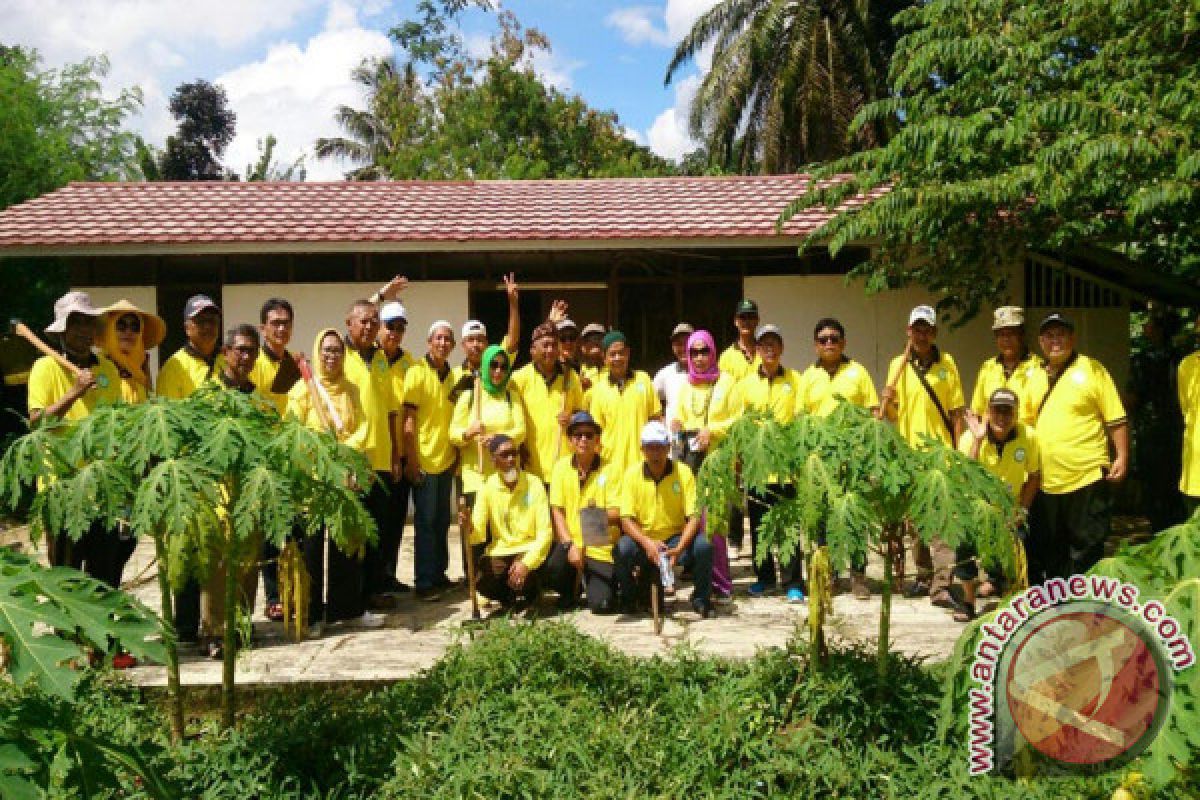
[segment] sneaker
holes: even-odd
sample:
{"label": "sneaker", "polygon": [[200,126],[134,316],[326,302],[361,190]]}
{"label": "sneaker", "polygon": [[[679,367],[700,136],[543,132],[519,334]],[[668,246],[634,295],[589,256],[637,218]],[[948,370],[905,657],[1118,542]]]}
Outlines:
{"label": "sneaker", "polygon": [[773,584],[767,584],[760,581],[757,581],[749,587],[747,592],[750,597],[757,598],[764,597],[769,593],[774,591],[775,587]]}
{"label": "sneaker", "polygon": [[716,612],[712,603],[704,601],[699,598],[692,598],[691,604],[694,611],[703,618],[715,618]]}
{"label": "sneaker", "polygon": [[434,585],[430,587],[418,587],[415,591],[416,597],[422,600],[431,602],[439,600],[442,594],[442,590]]}
{"label": "sneaker", "polygon": [[411,586],[393,578],[388,582],[385,594],[396,595],[409,593],[412,591]]}
{"label": "sneaker", "polygon": [[379,628],[383,626],[386,619],[384,615],[374,613],[370,611],[364,611],[361,616],[350,622],[357,627],[364,628]]}
{"label": "sneaker", "polygon": [[787,590],[786,597],[788,603],[793,604],[801,604],[807,601],[803,590],[797,587],[792,587]]}

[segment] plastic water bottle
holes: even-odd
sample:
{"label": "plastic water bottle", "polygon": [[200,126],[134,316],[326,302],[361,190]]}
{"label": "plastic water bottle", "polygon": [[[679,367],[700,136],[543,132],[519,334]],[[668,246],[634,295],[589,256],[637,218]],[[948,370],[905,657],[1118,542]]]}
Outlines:
{"label": "plastic water bottle", "polygon": [[664,589],[670,589],[674,587],[675,578],[669,556],[666,551],[660,551],[659,562],[660,579]]}

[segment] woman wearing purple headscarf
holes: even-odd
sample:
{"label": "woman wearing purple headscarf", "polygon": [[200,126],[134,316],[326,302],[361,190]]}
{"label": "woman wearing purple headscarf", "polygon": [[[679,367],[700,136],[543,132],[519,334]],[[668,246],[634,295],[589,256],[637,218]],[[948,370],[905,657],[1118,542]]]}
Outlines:
{"label": "woman wearing purple headscarf", "polygon": [[[711,334],[705,330],[698,330],[689,336],[686,347],[687,381],[680,389],[669,424],[672,431],[679,440],[682,460],[696,473],[715,440],[713,425],[733,386],[733,380],[719,373],[715,343]],[[717,601],[727,600],[732,594],[727,544],[724,535],[708,531],[713,542],[713,589]]]}

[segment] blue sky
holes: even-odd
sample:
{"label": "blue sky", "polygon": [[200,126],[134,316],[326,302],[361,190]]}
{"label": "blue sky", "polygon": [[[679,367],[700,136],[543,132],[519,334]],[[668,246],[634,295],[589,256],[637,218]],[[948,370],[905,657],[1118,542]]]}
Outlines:
{"label": "blue sky", "polygon": [[[159,145],[175,126],[166,110],[166,98],[178,83],[200,77],[223,84],[238,118],[238,136],[225,159],[237,171],[254,159],[257,141],[270,132],[278,136],[280,155],[290,159],[304,154],[310,179],[337,179],[346,165],[312,160],[308,152],[315,137],[337,133],[331,114],[338,104],[362,105],[362,97],[349,79],[349,70],[364,57],[392,52],[385,31],[413,12],[413,0],[59,0],[0,0],[0,17],[6,20],[2,42],[37,47],[50,67],[104,53],[111,59],[108,87],[141,86],[145,110],[133,123],[150,141]],[[554,45],[551,53],[535,58],[534,67],[550,82],[582,97],[595,108],[616,111],[631,137],[668,157],[677,158],[693,146],[686,132],[686,106],[702,65],[689,67],[675,84],[664,88],[663,76],[675,43],[714,0],[507,0],[504,4],[526,26],[541,29]],[[472,48],[483,48],[495,26],[493,17],[474,11],[463,18],[462,31]]]}

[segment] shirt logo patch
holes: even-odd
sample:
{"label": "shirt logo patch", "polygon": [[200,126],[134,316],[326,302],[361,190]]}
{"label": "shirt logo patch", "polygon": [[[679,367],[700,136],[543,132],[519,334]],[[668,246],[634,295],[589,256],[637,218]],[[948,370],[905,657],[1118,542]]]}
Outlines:
{"label": "shirt logo patch", "polygon": [[681,484],[677,480],[672,483],[672,491],[676,494],[681,494]]}
{"label": "shirt logo patch", "polygon": [[1024,448],[1017,448],[1014,452],[1014,460],[1018,463],[1023,463],[1026,458],[1026,452]]}
{"label": "shirt logo patch", "polygon": [[109,379],[107,375],[101,374],[97,376],[96,381],[98,387],[103,389],[108,388],[109,384]]}
{"label": "shirt logo patch", "polygon": [[948,372],[945,368],[941,368],[938,372],[938,377],[942,380],[948,380]]}

